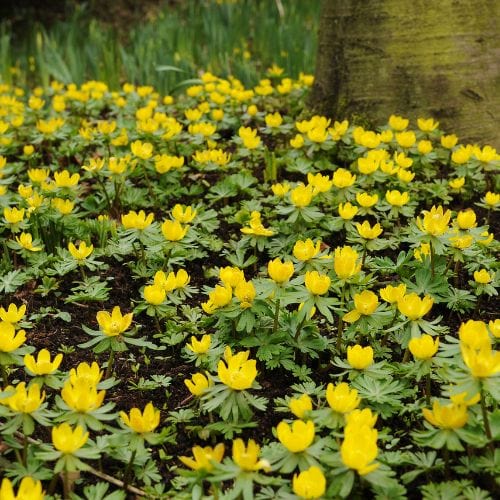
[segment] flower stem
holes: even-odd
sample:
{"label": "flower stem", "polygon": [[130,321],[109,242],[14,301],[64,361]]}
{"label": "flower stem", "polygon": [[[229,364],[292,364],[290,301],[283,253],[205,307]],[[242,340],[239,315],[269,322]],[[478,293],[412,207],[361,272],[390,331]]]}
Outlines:
{"label": "flower stem", "polygon": [[[343,315],[339,314],[337,330],[337,341],[336,346],[338,352],[339,350],[340,353],[342,337],[343,329],[343,323],[342,316]],[[344,305],[345,299],[346,288],[346,284],[344,281],[341,293],[341,298],[340,309],[342,309]]]}
{"label": "flower stem", "polygon": [[487,437],[490,442],[489,444],[491,445],[492,438],[492,434],[488,416],[485,399],[485,395],[483,385],[481,382],[480,389],[480,400],[483,419],[483,421],[485,433]]}
{"label": "flower stem", "polygon": [[0,368],[4,389],[8,386],[8,382],[7,371],[5,365],[1,364],[0,365],[1,368]]}
{"label": "flower stem", "polygon": [[431,277],[434,278],[435,276],[435,254],[434,247],[432,241],[430,241],[429,244],[430,251],[431,269]]}
{"label": "flower stem", "polygon": [[273,332],[275,334],[278,328],[279,322],[280,300],[280,299],[277,299],[276,302],[274,317]]}
{"label": "flower stem", "polygon": [[112,374],[113,368],[114,359],[114,355],[115,353],[113,349],[111,349],[110,354],[108,360],[107,366],[105,374],[105,379],[110,378]]}
{"label": "flower stem", "polygon": [[127,491],[127,487],[129,483],[130,479],[130,473],[136,456],[137,450],[135,449],[132,453],[129,461],[127,465],[124,473],[123,482],[123,487],[124,491]]}
{"label": "flower stem", "polygon": [[426,386],[425,390],[426,404],[428,406],[430,406],[431,396],[431,374],[429,373],[427,373],[426,378]]}

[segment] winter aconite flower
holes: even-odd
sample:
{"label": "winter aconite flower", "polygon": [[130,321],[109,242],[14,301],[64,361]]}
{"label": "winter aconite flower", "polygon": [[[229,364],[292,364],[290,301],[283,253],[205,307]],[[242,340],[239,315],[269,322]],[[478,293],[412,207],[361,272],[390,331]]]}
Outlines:
{"label": "winter aconite flower", "polygon": [[24,363],[26,368],[30,373],[34,375],[39,376],[50,374],[56,371],[60,365],[62,361],[63,355],[60,353],[56,355],[52,362],[51,360],[50,353],[47,349],[43,349],[39,351],[37,358],[30,354],[26,354],[24,357]]}
{"label": "winter aconite flower", "polygon": [[133,313],[122,315],[121,311],[119,306],[115,306],[110,314],[108,311],[99,311],[96,316],[100,329],[105,335],[111,337],[120,335],[130,327],[133,317]]}
{"label": "winter aconite flower", "polygon": [[175,220],[165,220],[161,226],[161,230],[164,237],[167,241],[179,241],[183,239],[186,235],[189,228],[190,227],[186,225],[184,228],[179,221]]}
{"label": "winter aconite flower", "polygon": [[274,231],[271,230],[264,227],[261,221],[261,214],[257,211],[252,211],[248,227],[244,227],[239,230],[244,234],[256,236],[270,236],[274,235]]}
{"label": "winter aconite flower", "polygon": [[65,454],[72,454],[84,446],[88,439],[89,433],[84,431],[82,427],[78,425],[73,429],[71,427],[68,423],[63,423],[52,428],[52,442],[55,449]]}
{"label": "winter aconite flower", "polygon": [[40,387],[38,383],[33,383],[27,388],[25,382],[20,382],[14,387],[8,386],[4,389],[6,393],[13,391],[13,393],[7,397],[2,399],[2,404],[8,405],[13,412],[19,413],[30,414],[39,409],[45,398],[45,392],[41,392]]}
{"label": "winter aconite flower", "polygon": [[334,386],[332,383],[328,384],[326,392],[326,398],[329,405],[333,411],[344,414],[351,412],[359,406],[361,400],[358,396],[358,391],[355,389],[351,389],[346,382],[342,382]]}
{"label": "winter aconite flower", "polygon": [[103,390],[98,392],[96,385],[92,383],[88,380],[83,378],[77,378],[74,380],[68,380],[64,385],[61,391],[61,397],[68,407],[72,410],[79,413],[87,413],[92,411],[101,407],[105,396],[105,391]]}
{"label": "winter aconite flower", "polygon": [[478,271],[475,271],[473,275],[474,277],[475,282],[479,283],[480,284],[487,284],[491,282],[493,278],[492,277],[492,276],[487,270],[483,268]]}
{"label": "winter aconite flower", "polygon": [[351,423],[344,428],[345,435],[340,449],[342,461],[346,467],[356,470],[361,475],[365,475],[373,471],[380,465],[374,462],[378,454],[377,439],[378,435],[377,430],[366,425],[358,426]]}
{"label": "winter aconite flower", "polygon": [[163,303],[166,297],[166,293],[165,288],[156,284],[151,285],[144,286],[143,292],[144,298],[148,304],[157,306]]}
{"label": "winter aconite flower", "polygon": [[358,261],[358,254],[356,250],[349,246],[337,247],[334,253],[334,270],[340,280],[347,280],[357,275],[361,269],[361,262]]}
{"label": "winter aconite flower", "polygon": [[305,417],[307,412],[312,411],[312,400],[308,394],[302,394],[301,396],[296,398],[292,398],[289,402],[289,408],[292,413],[297,417],[301,419]]}
{"label": "winter aconite flower", "polygon": [[463,230],[471,229],[477,225],[475,212],[471,209],[466,209],[468,210],[459,211],[456,218],[456,222],[459,228]]}
{"label": "winter aconite flower", "polygon": [[185,379],[184,382],[187,387],[193,396],[200,396],[212,385],[212,381],[208,377],[201,373],[196,373],[192,375],[191,379]]}
{"label": "winter aconite flower", "polygon": [[233,355],[230,348],[227,347],[224,354],[225,362],[221,359],[218,364],[218,375],[222,383],[234,390],[239,391],[249,389],[252,385],[257,375],[256,360],[249,360],[248,358],[251,351],[242,351]]}
{"label": "winter aconite flower", "polygon": [[220,443],[214,447],[206,446],[207,447],[195,446],[192,448],[193,458],[184,456],[179,457],[182,463],[193,470],[198,470],[211,471],[213,468],[213,463],[220,463],[223,458],[225,450],[224,444]]}
{"label": "winter aconite flower", "polygon": [[438,349],[439,345],[439,338],[433,339],[429,334],[424,334],[418,338],[412,338],[409,343],[408,347],[410,351],[414,357],[420,360],[426,360],[432,358],[436,353]]}
{"label": "winter aconite flower", "polygon": [[305,275],[305,285],[307,290],[313,295],[323,295],[327,293],[331,284],[331,280],[329,276],[325,274],[321,274],[316,271],[308,271]]}
{"label": "winter aconite flower", "polygon": [[303,208],[307,206],[311,203],[313,196],[313,188],[311,185],[307,185],[299,184],[298,186],[290,191],[290,199],[294,206],[298,208]]}
{"label": "winter aconite flower", "polygon": [[377,238],[383,232],[381,225],[377,222],[372,228],[367,220],[362,223],[363,224],[357,223],[355,224],[359,235],[364,239],[369,240]]}
{"label": "winter aconite flower", "polygon": [[398,311],[412,321],[418,320],[422,318],[431,310],[434,299],[426,294],[422,300],[416,293],[410,293],[405,295],[398,300]]}
{"label": "winter aconite flower", "polygon": [[347,361],[351,367],[357,370],[363,370],[373,364],[373,350],[371,346],[363,347],[358,344],[354,346],[348,346],[347,351]]}
{"label": "winter aconite flower", "polygon": [[406,285],[405,283],[395,286],[391,285],[387,285],[386,287],[379,290],[379,294],[383,300],[391,304],[398,302],[406,293]]}
{"label": "winter aconite flower", "polygon": [[16,332],[14,325],[10,323],[5,321],[0,321],[0,352],[8,353],[14,351],[20,347],[26,340],[26,333],[23,329]]}
{"label": "winter aconite flower", "polygon": [[286,282],[290,279],[294,272],[294,267],[293,262],[289,261],[282,262],[278,257],[268,263],[268,273],[270,277],[274,282],[278,284],[282,284]]}
{"label": "winter aconite flower", "polygon": [[320,468],[316,466],[312,466],[308,469],[303,471],[298,474],[294,474],[293,479],[293,491],[299,498],[310,500],[317,499],[323,496],[326,490],[326,480],[324,475]]}
{"label": "winter aconite flower", "polygon": [[448,226],[451,216],[451,211],[449,210],[444,211],[442,206],[437,207],[433,206],[430,211],[424,210],[422,213],[423,218],[417,217],[416,222],[418,227],[421,231],[433,236],[439,236],[443,234],[448,230]]}
{"label": "winter aconite flower", "polygon": [[211,343],[211,336],[205,333],[199,341],[195,336],[191,336],[191,343],[185,345],[189,350],[196,354],[204,354],[210,349]]}
{"label": "winter aconite flower", "polygon": [[247,446],[245,446],[244,441],[240,438],[233,440],[232,457],[235,463],[244,471],[249,471],[247,472],[262,470],[260,469],[269,470],[270,466],[269,461],[262,459],[259,460],[260,446],[252,439],[249,440]]}
{"label": "winter aconite flower", "polygon": [[338,212],[340,217],[345,220],[351,220],[357,213],[359,209],[355,206],[350,203],[351,202],[348,202],[344,203],[340,203],[338,207]]}
{"label": "winter aconite flower", "polygon": [[361,316],[365,315],[367,316],[372,314],[377,308],[379,303],[377,295],[373,292],[369,290],[365,290],[362,292],[354,295],[354,301],[355,309],[351,311],[343,316],[343,321],[347,322],[352,323],[358,320]]}
{"label": "winter aconite flower", "polygon": [[293,248],[293,254],[295,258],[301,261],[305,262],[313,258],[320,252],[321,248],[321,241],[318,240],[315,244],[309,237],[306,241],[298,240],[295,244]]}
{"label": "winter aconite flower", "polygon": [[485,346],[487,345],[482,346],[478,349],[474,349],[469,346],[461,344],[461,352],[463,360],[470,372],[472,376],[479,379],[491,377],[500,372],[500,352],[492,349],[491,345]]}
{"label": "winter aconite flower", "polygon": [[42,247],[33,245],[33,238],[31,234],[29,233],[22,232],[19,236],[16,236],[16,240],[22,248],[32,252],[37,252],[42,250]]}
{"label": "winter aconite flower", "polygon": [[131,408],[129,415],[122,411],[119,413],[120,417],[124,424],[137,434],[143,434],[153,432],[158,426],[160,422],[160,410],[156,409],[150,401],[142,412],[137,408]]}
{"label": "winter aconite flower", "polygon": [[432,411],[427,408],[422,409],[424,418],[432,425],[443,429],[456,429],[461,428],[466,424],[468,419],[467,406],[465,405],[450,404],[442,407],[438,400],[434,400]]}
{"label": "winter aconite flower", "polygon": [[388,203],[393,206],[401,207],[409,202],[409,196],[408,192],[401,192],[397,190],[390,190],[386,192],[385,197]]}
{"label": "winter aconite flower", "polygon": [[123,225],[126,229],[134,229],[142,231],[151,225],[154,219],[154,214],[150,212],[147,216],[144,211],[140,210],[140,212],[130,211],[126,214],[121,216],[121,220]]}
{"label": "winter aconite flower", "polygon": [[3,478],[0,488],[0,498],[3,500],[43,500],[45,497],[44,493],[42,489],[42,484],[40,480],[36,480],[28,476],[24,476],[20,483],[16,495],[14,488],[11,482],[7,477]]}
{"label": "winter aconite flower", "polygon": [[256,292],[254,284],[250,281],[241,281],[236,287],[234,291],[234,295],[240,302],[240,308],[245,309],[250,308],[256,296]]}
{"label": "winter aconite flower", "polygon": [[313,421],[310,420],[306,422],[300,420],[296,420],[290,425],[284,421],[279,422],[276,430],[279,441],[292,453],[299,453],[307,449],[311,445],[314,440],[315,434],[315,427]]}
{"label": "winter aconite flower", "polygon": [[78,249],[71,241],[68,245],[68,249],[73,258],[79,262],[84,260],[93,252],[94,248],[92,244],[87,246],[86,242],[82,241],[79,244]]}

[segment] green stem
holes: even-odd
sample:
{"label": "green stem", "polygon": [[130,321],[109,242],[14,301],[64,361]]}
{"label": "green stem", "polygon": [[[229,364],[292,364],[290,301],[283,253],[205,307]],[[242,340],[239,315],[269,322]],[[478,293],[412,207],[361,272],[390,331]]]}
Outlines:
{"label": "green stem", "polygon": [[99,174],[98,175],[97,173],[96,178],[103,191],[106,201],[108,207],[108,211],[111,211],[112,207],[112,203],[110,199],[104,183],[101,178]]}
{"label": "green stem", "polygon": [[429,242],[430,250],[431,270],[431,277],[434,278],[435,276],[435,254],[434,247],[432,243],[432,241]]}
{"label": "green stem", "polygon": [[484,388],[482,383],[481,382],[480,389],[480,400],[483,419],[483,421],[485,433],[489,441],[490,441],[489,446],[493,445],[492,444],[491,442],[492,440],[492,434],[488,416],[487,408],[486,406]]}
{"label": "green stem", "polygon": [[[338,352],[339,350],[340,353],[341,347],[342,336],[343,330],[343,325],[342,314],[339,314],[338,320],[337,331],[337,341],[336,346]],[[346,282],[344,281],[341,293],[341,298],[340,309],[343,309],[344,304],[345,300],[346,288]]]}
{"label": "green stem", "polygon": [[130,473],[136,456],[137,450],[135,449],[132,453],[129,461],[125,470],[123,480],[123,487],[124,491],[127,491],[127,488],[130,481]]}
{"label": "green stem", "polygon": [[388,326],[386,332],[384,335],[384,336],[381,341],[381,347],[384,347],[386,344],[389,336],[389,332],[387,330],[389,330],[393,325],[398,315],[398,310],[396,305],[393,317],[390,324]]}
{"label": "green stem", "polygon": [[426,386],[425,391],[426,405],[429,406],[430,406],[431,398],[431,375],[429,372],[426,376]]}
{"label": "green stem", "polygon": [[1,364],[0,363],[1,370],[0,368],[3,384],[4,390],[8,385],[8,380],[7,371],[5,365]]}
{"label": "green stem", "polygon": [[62,478],[63,482],[63,496],[65,500],[69,499],[70,495],[70,489],[71,491],[69,480],[69,476],[67,468],[65,468],[63,472]]}
{"label": "green stem", "polygon": [[274,316],[273,333],[277,333],[276,332],[278,328],[279,322],[280,300],[281,299],[276,299],[276,303]]}
{"label": "green stem", "polygon": [[407,363],[409,359],[410,355],[410,351],[408,347],[407,347],[404,353],[403,360],[402,358],[402,363]]}
{"label": "green stem", "polygon": [[297,341],[299,337],[306,319],[306,315],[304,315],[303,319],[302,319],[297,328],[294,336],[294,340]]}
{"label": "green stem", "polygon": [[114,359],[114,355],[115,353],[113,349],[111,349],[110,354],[108,360],[107,366],[105,374],[105,379],[107,379],[111,377],[112,375]]}
{"label": "green stem", "polygon": [[450,477],[449,457],[449,451],[447,447],[445,446],[443,449],[443,455],[445,467],[445,477],[448,481]]}

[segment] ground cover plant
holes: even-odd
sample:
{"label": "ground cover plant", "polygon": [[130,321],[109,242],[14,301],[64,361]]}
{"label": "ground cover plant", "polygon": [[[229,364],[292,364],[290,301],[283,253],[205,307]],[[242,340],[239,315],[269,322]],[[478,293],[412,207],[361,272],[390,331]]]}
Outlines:
{"label": "ground cover plant", "polygon": [[500,370],[498,300],[498,153],[491,147],[458,143],[457,137],[426,115],[415,123],[395,114],[377,129],[302,113],[312,76],[302,74],[294,81],[273,65],[255,87],[247,88],[234,78],[222,79],[207,71],[181,95],[160,95],[153,87],[125,84],[118,92],[99,81],[65,85],[59,82],[27,91],[7,84],[0,85],[0,185],[2,252],[0,263],[0,364],[2,381],[0,397],[0,498],[246,498],[493,498],[498,494],[500,425],[498,377]]}

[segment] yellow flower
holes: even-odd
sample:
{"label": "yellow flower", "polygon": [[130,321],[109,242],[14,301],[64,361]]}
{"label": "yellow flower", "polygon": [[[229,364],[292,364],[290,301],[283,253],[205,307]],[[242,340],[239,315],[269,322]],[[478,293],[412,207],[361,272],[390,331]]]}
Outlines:
{"label": "yellow flower", "polygon": [[377,415],[372,413],[372,412],[368,407],[363,409],[355,409],[350,412],[345,414],[345,422],[346,420],[345,431],[349,427],[356,429],[365,426],[372,428],[375,426],[377,419]]}
{"label": "yellow flower", "polygon": [[290,139],[290,145],[295,149],[299,149],[304,145],[305,139],[304,141],[304,136],[301,134],[297,134],[293,137],[295,138]]}
{"label": "yellow flower", "polygon": [[470,397],[468,392],[465,391],[457,394],[450,395],[450,399],[455,405],[459,405],[472,406],[479,402],[481,398],[480,393],[476,393],[476,394]]}
{"label": "yellow flower", "polygon": [[475,146],[473,148],[473,153],[476,159],[481,162],[486,163],[496,160],[500,159],[499,155],[497,155],[496,149],[486,144],[481,151],[481,147]]}
{"label": "yellow flower", "polygon": [[72,454],[84,446],[88,439],[89,433],[84,431],[82,427],[78,425],[73,429],[71,427],[68,423],[63,423],[60,425],[52,428],[52,441],[55,449],[65,454]]}
{"label": "yellow flower", "polygon": [[304,422],[301,420],[294,420],[291,426],[283,420],[278,425],[276,430],[278,439],[287,450],[293,453],[299,453],[304,451],[311,445],[314,440],[315,434],[315,427],[313,421]]}
{"label": "yellow flower", "polygon": [[294,272],[294,267],[293,262],[289,261],[283,262],[278,258],[268,262],[268,273],[271,279],[277,283],[282,284],[288,281],[292,276]]}
{"label": "yellow flower", "polygon": [[431,132],[435,130],[439,125],[439,122],[435,122],[433,118],[423,119],[425,118],[418,118],[417,121],[418,128],[423,132]]}
{"label": "yellow flower", "polygon": [[22,304],[22,305],[18,307],[14,304],[10,303],[6,311],[3,307],[0,307],[0,319],[6,322],[6,323],[10,323],[15,324],[20,322],[23,318],[26,313],[26,304]]}
{"label": "yellow flower", "polygon": [[80,175],[77,173],[71,175],[68,170],[62,170],[64,171],[54,173],[54,180],[57,187],[64,188],[69,188],[73,187],[77,185],[80,178]]}
{"label": "yellow flower", "polygon": [[331,279],[325,274],[321,274],[316,271],[307,271],[305,274],[305,284],[306,288],[311,294],[316,295],[323,295],[327,293],[329,289],[331,283]]}
{"label": "yellow flower", "polygon": [[87,362],[80,362],[76,368],[72,368],[69,373],[69,381],[73,384],[77,383],[77,379],[83,380],[87,382],[88,384],[97,386],[103,376],[103,372],[100,368],[97,362],[92,362],[91,366]]}
{"label": "yellow flower", "polygon": [[333,140],[337,141],[341,139],[345,134],[348,130],[349,124],[348,120],[344,120],[341,122],[335,121],[333,127],[330,127],[328,130]]}
{"label": "yellow flower", "polygon": [[109,337],[115,337],[121,334],[127,330],[132,322],[133,313],[122,315],[122,313],[119,306],[114,306],[110,315],[108,311],[99,311],[96,315],[97,322],[101,331]]}
{"label": "yellow flower", "polygon": [[380,465],[377,463],[372,463],[376,458],[378,454],[377,439],[378,435],[377,430],[365,425],[365,426],[356,427],[351,424],[344,429],[345,436],[340,449],[341,457],[342,461],[346,467],[356,470],[361,475],[365,475],[375,470]]}
{"label": "yellow flower", "polygon": [[312,411],[312,401],[308,394],[303,394],[297,398],[292,398],[289,402],[289,407],[291,412],[298,418],[302,419],[306,416],[307,412]]}
{"label": "yellow flower", "polygon": [[245,309],[251,307],[256,295],[256,291],[254,285],[251,281],[247,282],[248,281],[242,281],[235,287],[234,294],[240,302],[240,308]]}
{"label": "yellow flower", "polygon": [[334,255],[334,270],[340,280],[347,280],[353,277],[361,271],[361,264],[358,260],[358,254],[356,250],[348,245],[343,247],[336,247]]}
{"label": "yellow flower", "polygon": [[56,355],[52,362],[50,358],[50,353],[47,349],[43,349],[39,351],[36,361],[34,356],[30,354],[26,354],[24,357],[24,364],[27,370],[32,374],[37,376],[50,374],[56,371],[60,365],[62,361],[63,355],[60,353]]}
{"label": "yellow flower", "polygon": [[486,204],[490,207],[494,207],[500,203],[500,193],[496,193],[488,191],[485,195],[484,200]]}
{"label": "yellow flower", "polygon": [[379,290],[379,293],[382,299],[390,304],[398,302],[406,293],[406,284],[401,284],[397,286],[388,285],[384,288]]}
{"label": "yellow flower", "polygon": [[295,258],[299,260],[304,262],[309,260],[313,258],[320,252],[321,248],[321,241],[318,240],[315,244],[309,237],[306,241],[298,240],[295,244],[293,248],[293,254]]}
{"label": "yellow flower", "polygon": [[5,207],[3,211],[4,217],[7,223],[12,224],[16,224],[23,221],[25,212],[24,208],[19,209],[15,207],[9,208],[10,207]]}
{"label": "yellow flower", "polygon": [[322,175],[320,172],[315,175],[309,172],[307,176],[308,181],[308,185],[312,186],[313,190],[313,196],[314,196],[320,193],[326,192],[330,190],[332,186],[332,182],[327,175]]}
{"label": "yellow flower", "polygon": [[401,169],[406,169],[410,167],[413,163],[412,159],[407,157],[404,152],[398,153],[397,152],[394,154],[394,158],[396,162],[396,163],[400,168]]}
{"label": "yellow flower", "polygon": [[398,308],[400,312],[410,320],[415,321],[421,318],[427,314],[432,307],[434,301],[432,297],[425,295],[422,300],[416,293],[411,293],[406,295],[405,295],[400,299],[398,301]]}
{"label": "yellow flower", "polygon": [[232,296],[232,290],[230,286],[224,286],[216,285],[214,289],[209,294],[209,299],[213,304],[217,308],[223,307],[231,302]]}
{"label": "yellow flower", "polygon": [[244,227],[239,230],[244,234],[252,235],[257,236],[272,236],[275,232],[264,227],[261,221],[261,216],[260,212],[256,211],[252,211],[251,216],[249,223],[249,227]]}
{"label": "yellow flower", "polygon": [[23,330],[19,330],[16,334],[15,327],[10,322],[2,321],[0,323],[0,352],[10,352],[14,351],[20,347],[26,340],[26,332]]}
{"label": "yellow flower", "polygon": [[153,406],[152,402],[149,402],[144,409],[142,413],[139,409],[134,407],[130,411],[129,415],[122,411],[119,414],[121,419],[125,425],[138,434],[143,434],[153,432],[158,426],[160,422],[160,411]]}
{"label": "yellow flower", "polygon": [[291,190],[290,195],[291,202],[298,208],[302,208],[307,206],[311,203],[313,195],[313,188],[311,185],[307,185],[299,184],[297,187]]}
{"label": "yellow flower", "polygon": [[135,140],[137,141],[132,142],[130,146],[133,154],[143,160],[146,160],[152,157],[153,153],[153,145],[148,142],[142,142],[139,140]]}
{"label": "yellow flower", "polygon": [[478,378],[487,378],[496,375],[500,370],[500,351],[492,350],[491,345],[484,345],[479,349],[475,349],[461,343],[461,351],[463,360],[473,377]]}
{"label": "yellow flower", "polygon": [[459,337],[460,343],[465,345],[473,349],[477,350],[491,346],[491,344],[486,324],[482,321],[469,320],[465,323],[462,323],[459,329]]}
{"label": "yellow flower", "polygon": [[42,250],[42,247],[34,246],[33,245],[32,235],[29,233],[22,232],[19,236],[16,236],[16,240],[22,248],[33,252],[37,252]]}
{"label": "yellow flower", "polygon": [[429,154],[433,149],[432,142],[428,140],[420,140],[417,145],[417,149],[419,153],[419,154],[424,155]]}
{"label": "yellow flower", "polygon": [[500,338],[500,318],[498,318],[494,320],[490,320],[488,324],[490,331],[495,338]]}
{"label": "yellow flower", "polygon": [[283,198],[287,194],[290,189],[290,185],[289,184],[285,182],[286,183],[276,183],[271,186],[271,188],[273,192],[273,194],[279,198]]}
{"label": "yellow flower", "polygon": [[239,137],[242,139],[244,147],[248,149],[255,149],[260,145],[261,141],[260,137],[257,134],[257,130],[249,127],[240,127],[238,133]]}
{"label": "yellow flower", "polygon": [[260,446],[252,439],[249,440],[247,446],[245,446],[244,441],[240,438],[233,440],[232,457],[235,463],[244,471],[257,471],[262,469],[266,470],[270,470],[270,465],[268,461],[263,459],[259,460]]}
{"label": "yellow flower", "polygon": [[459,228],[463,230],[470,229],[477,225],[476,220],[476,216],[475,212],[471,209],[466,209],[468,210],[459,211],[457,215],[456,221]]}
{"label": "yellow flower", "polygon": [[470,159],[473,153],[473,149],[471,145],[467,145],[466,147],[462,146],[459,147],[452,152],[451,157],[452,162],[461,165],[467,163]]}
{"label": "yellow flower", "polygon": [[407,191],[402,193],[397,190],[390,191],[390,190],[386,192],[385,197],[388,203],[393,206],[397,206],[399,207],[404,205],[408,203],[409,199],[409,195]]}
{"label": "yellow flower", "polygon": [[442,135],[440,141],[442,146],[447,149],[452,149],[456,144],[458,140],[457,136],[454,134],[450,134],[452,135]]}
{"label": "yellow flower", "polygon": [[185,379],[184,382],[187,387],[191,393],[195,396],[200,396],[212,385],[212,381],[206,376],[201,373],[194,373],[191,379]]}
{"label": "yellow flower", "polygon": [[180,223],[185,223],[183,224],[190,223],[194,219],[198,212],[190,206],[186,207],[180,204],[176,204],[172,210],[172,215],[174,219]]}
{"label": "yellow flower", "polygon": [[347,351],[347,361],[351,367],[357,370],[363,370],[373,364],[373,350],[371,346],[363,347],[357,343],[355,346],[348,346]]}
{"label": "yellow flower", "polygon": [[155,284],[152,285],[148,285],[144,287],[143,292],[144,298],[147,303],[157,306],[163,303],[166,297],[166,291],[162,286]]}
{"label": "yellow flower", "polygon": [[358,211],[358,207],[355,206],[350,203],[351,202],[347,202],[343,204],[339,204],[338,209],[339,214],[342,219],[346,220],[350,220],[356,215]]}
{"label": "yellow flower", "polygon": [[361,192],[363,193],[357,193],[356,196],[356,200],[361,207],[368,208],[373,206],[377,203],[378,199],[379,199],[378,194],[370,195],[365,192]]}
{"label": "yellow flower", "polygon": [[88,413],[101,407],[105,396],[105,391],[103,390],[98,392],[96,385],[86,378],[75,378],[73,381],[71,380],[66,381],[61,391],[61,397],[68,407],[79,413]]}
{"label": "yellow flower", "polygon": [[271,128],[275,128],[279,127],[282,123],[283,119],[279,112],[276,112],[272,114],[267,114],[265,117],[265,122],[267,126]]}
{"label": "yellow flower", "polygon": [[68,199],[57,198],[53,198],[51,201],[51,206],[55,208],[60,214],[65,215],[71,213],[74,207],[75,203],[72,201]]}
{"label": "yellow flower", "polygon": [[396,133],[395,136],[397,142],[401,147],[406,148],[410,148],[415,144],[416,140],[416,136],[414,132],[412,131],[406,131],[404,132]]}
{"label": "yellow flower", "polygon": [[357,223],[355,224],[359,235],[364,239],[369,240],[377,238],[383,231],[381,225],[377,222],[372,228],[367,220],[362,223],[363,224]]}
{"label": "yellow flower", "polygon": [[473,242],[473,236],[469,234],[464,234],[466,235],[459,235],[451,237],[449,239],[451,243],[452,247],[457,248],[462,250],[471,246]]}
{"label": "yellow flower", "polygon": [[222,383],[234,390],[245,390],[251,387],[257,375],[256,364],[256,360],[248,360],[249,351],[245,351],[232,355],[231,350],[228,346],[224,355],[226,363],[222,360],[219,361],[218,366],[218,376]]}
{"label": "yellow flower", "polygon": [[184,464],[193,470],[198,470],[211,471],[213,468],[213,462],[220,463],[223,458],[225,450],[224,444],[220,443],[213,448],[208,446],[206,447],[195,446],[192,448],[193,458],[182,456],[178,457]]}
{"label": "yellow flower", "polygon": [[166,219],[161,226],[162,233],[165,239],[169,241],[179,241],[183,239],[186,235],[189,228],[190,227],[186,225],[184,228],[179,221],[175,220],[170,220]]}
{"label": "yellow flower", "polygon": [[368,155],[367,157],[362,157],[358,158],[358,169],[362,174],[366,175],[370,175],[378,169],[380,165],[380,160],[372,155]]}
{"label": "yellow flower", "polygon": [[443,207],[440,205],[437,207],[433,206],[430,211],[425,209],[422,213],[424,219],[422,220],[417,216],[417,225],[420,230],[433,236],[440,236],[447,231],[451,216],[451,211],[449,210],[444,211]]}
{"label": "yellow flower", "polygon": [[196,354],[205,354],[210,349],[211,343],[211,337],[208,333],[202,336],[201,340],[199,340],[194,336],[191,337],[191,343],[185,345],[189,350]]}
{"label": "yellow flower", "polygon": [[379,304],[377,295],[373,292],[369,290],[365,290],[362,292],[354,295],[354,301],[355,309],[351,311],[343,316],[343,321],[347,322],[352,323],[356,321],[363,315],[371,315],[377,308]]}
{"label": "yellow flower", "polygon": [[141,209],[138,213],[134,211],[129,211],[128,213],[121,216],[121,221],[125,229],[134,229],[142,231],[151,225],[154,219],[154,213],[150,213],[146,216],[145,212]]}
{"label": "yellow flower", "polygon": [[407,183],[411,182],[415,176],[415,173],[411,172],[411,171],[400,168],[397,172],[398,178],[401,182]]}
{"label": "yellow flower", "polygon": [[358,396],[358,391],[355,389],[351,389],[347,383],[341,382],[335,386],[331,383],[328,384],[326,392],[326,399],[331,409],[336,412],[344,414],[352,411],[358,407],[361,400]]}
{"label": "yellow flower", "polygon": [[356,180],[356,176],[351,174],[349,171],[343,168],[340,168],[335,171],[333,175],[332,180],[334,186],[340,189],[346,188],[352,186]]}
{"label": "yellow flower", "polygon": [[293,490],[294,494],[303,499],[308,500],[318,499],[324,495],[326,490],[326,479],[320,468],[316,466],[311,466],[310,468],[303,471],[298,474],[294,474],[293,479]]}
{"label": "yellow flower", "polygon": [[481,270],[477,271],[474,272],[474,279],[477,283],[482,284],[486,284],[491,282],[493,278],[490,274],[486,269],[482,268]]}
{"label": "yellow flower", "polygon": [[36,480],[26,475],[20,482],[17,494],[15,494],[11,481],[7,478],[3,478],[0,488],[0,498],[3,500],[43,500],[45,496],[42,490],[42,484],[40,480]]}
{"label": "yellow flower", "polygon": [[427,360],[432,358],[436,353],[438,349],[439,345],[439,338],[433,339],[429,334],[424,334],[420,337],[411,339],[408,346],[410,351],[414,357],[420,360]]}
{"label": "yellow flower", "polygon": [[[184,157],[171,156],[166,154],[161,154],[163,155],[158,155],[154,157],[155,163],[155,169],[158,173],[162,174],[168,172],[174,168],[178,169],[184,165]],[[196,161],[200,161],[196,158],[195,159]]]}
{"label": "yellow flower", "polygon": [[20,382],[15,387],[9,386],[5,388],[5,392],[15,391],[11,395],[3,399],[1,403],[8,405],[12,412],[29,414],[35,412],[43,402],[45,398],[45,392],[40,392],[40,387],[37,383],[31,384],[27,389],[25,382]]}
{"label": "yellow flower", "polygon": [[467,406],[465,405],[449,404],[442,407],[438,400],[434,400],[432,411],[426,407],[422,410],[424,418],[432,425],[444,429],[456,429],[461,428],[466,424],[468,419]]}
{"label": "yellow flower", "polygon": [[464,186],[465,182],[465,177],[460,177],[450,180],[448,183],[450,187],[451,188],[455,190],[459,190]]}
{"label": "yellow flower", "polygon": [[401,131],[407,128],[409,124],[409,120],[400,116],[396,115],[391,115],[388,122],[390,127],[394,130],[399,131]]}
{"label": "yellow flower", "polygon": [[91,243],[88,247],[85,241],[81,241],[79,244],[78,249],[71,241],[68,245],[68,250],[75,260],[80,261],[84,260],[92,253],[94,248]]}
{"label": "yellow flower", "polygon": [[230,287],[235,288],[240,282],[244,282],[245,278],[243,270],[236,267],[227,266],[223,268],[220,268],[219,273],[219,277],[223,284]]}

